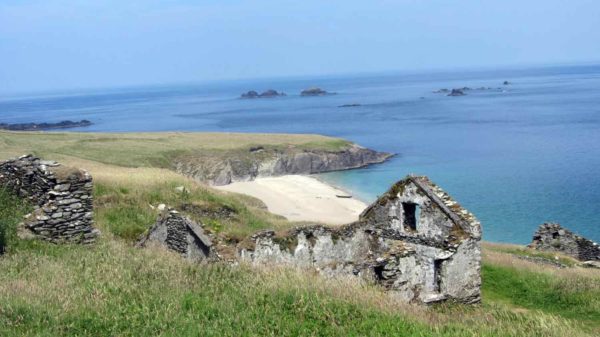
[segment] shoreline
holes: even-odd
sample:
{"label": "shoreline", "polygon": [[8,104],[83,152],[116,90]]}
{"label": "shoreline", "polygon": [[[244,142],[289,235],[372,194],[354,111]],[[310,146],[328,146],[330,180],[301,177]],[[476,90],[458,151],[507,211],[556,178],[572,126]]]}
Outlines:
{"label": "shoreline", "polygon": [[311,175],[285,175],[283,176],[258,178],[252,181],[236,182],[226,185],[212,187],[220,190],[244,194],[257,198],[264,202],[270,212],[284,217],[291,221],[317,222],[329,225],[342,225],[356,221],[368,204],[352,196],[349,198],[337,197],[337,195],[350,195],[343,189],[323,181]]}
{"label": "shoreline", "polygon": [[[356,193],[352,193],[352,192],[341,185],[337,184],[334,183],[320,177],[319,174],[313,174],[307,176],[309,177],[319,181],[320,182],[333,188],[341,191],[347,194],[352,196],[352,198],[366,204],[366,205],[370,205],[374,200],[370,202],[360,197],[360,195]],[[372,165],[378,165],[376,164],[369,164]],[[381,162],[384,163],[386,162]],[[324,172],[327,173],[329,172]]]}

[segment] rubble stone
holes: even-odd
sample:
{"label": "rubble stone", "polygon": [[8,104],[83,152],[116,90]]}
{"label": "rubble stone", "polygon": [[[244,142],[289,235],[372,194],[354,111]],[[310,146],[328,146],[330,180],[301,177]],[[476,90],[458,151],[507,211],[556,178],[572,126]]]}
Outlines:
{"label": "rubble stone", "polygon": [[529,246],[531,248],[543,251],[555,252],[559,252],[581,261],[600,261],[600,246],[596,243],[590,240],[580,236],[564,228],[560,224],[552,223],[543,223],[533,235],[533,239]]}

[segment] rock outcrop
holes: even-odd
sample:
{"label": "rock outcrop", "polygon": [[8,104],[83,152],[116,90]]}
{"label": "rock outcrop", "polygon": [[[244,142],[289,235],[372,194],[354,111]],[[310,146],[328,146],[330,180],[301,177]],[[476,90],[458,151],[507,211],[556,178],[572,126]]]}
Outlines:
{"label": "rock outcrop", "polygon": [[452,89],[452,91],[446,96],[462,96],[466,95],[463,90],[464,89]]}
{"label": "rock outcrop", "polygon": [[259,93],[253,90],[246,92],[248,93],[242,93],[241,98],[249,99],[256,98],[269,98],[282,96],[286,96],[286,94],[282,92],[279,92],[275,90],[271,89],[269,89],[259,94]]}
{"label": "rock outcrop", "polygon": [[93,243],[99,234],[98,230],[93,228],[92,178],[86,171],[63,166],[55,162],[41,160],[31,155],[26,155],[14,160],[10,160],[0,163],[0,186],[9,189],[18,196],[27,199],[35,208],[34,212],[28,215],[23,223],[23,227],[36,237],[56,243],[66,242],[83,243]]}
{"label": "rock outcrop", "polygon": [[449,300],[465,303],[475,303],[480,301],[480,249],[481,229],[480,224],[473,215],[464,209],[442,190],[425,177],[410,176],[396,184],[362,213],[359,221],[345,226],[333,228],[318,226],[300,227],[284,233],[265,231],[256,234],[239,245],[240,258],[253,263],[282,264],[314,268],[325,275],[336,275],[343,274],[356,275],[376,283],[408,302],[427,303]]}
{"label": "rock outcrop", "polygon": [[152,242],[163,246],[169,250],[176,252],[185,258],[194,261],[208,261],[217,259],[217,256],[213,248],[213,244],[211,239],[200,225],[171,208],[167,208],[161,212],[156,223],[142,239],[138,242],[138,246],[143,247]]}
{"label": "rock outcrop", "polygon": [[596,243],[580,236],[564,228],[560,224],[550,223],[543,223],[533,235],[533,239],[529,246],[531,248],[543,251],[556,252],[562,253],[581,261],[600,261],[600,246]]}
{"label": "rock outcrop", "polygon": [[12,124],[0,123],[0,129],[8,130],[13,131],[36,131],[54,129],[59,129],[81,127],[85,127],[93,124],[88,120],[74,121],[67,120],[56,123],[22,123]]}
{"label": "rock outcrop", "polygon": [[392,156],[391,154],[378,152],[354,144],[338,151],[313,150],[309,151],[293,150],[273,150],[261,147],[251,148],[245,153],[232,158],[225,158],[221,160],[212,160],[202,157],[188,157],[175,160],[174,169],[178,172],[195,179],[215,185],[224,185],[238,181],[249,181],[258,177],[277,176],[289,174],[310,174],[364,167],[371,164],[380,163]]}
{"label": "rock outcrop", "polygon": [[330,93],[317,87],[312,87],[301,91],[300,95],[303,96],[322,96],[334,94],[335,93]]}

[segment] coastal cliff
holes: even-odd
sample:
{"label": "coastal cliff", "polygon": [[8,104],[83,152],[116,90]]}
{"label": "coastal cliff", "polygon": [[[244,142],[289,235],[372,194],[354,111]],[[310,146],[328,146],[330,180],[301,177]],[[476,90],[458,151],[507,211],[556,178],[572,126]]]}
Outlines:
{"label": "coastal cliff", "polygon": [[374,151],[342,139],[317,135],[291,134],[207,133],[164,132],[156,133],[71,133],[13,132],[0,130],[0,158],[18,157],[24,153],[37,153],[40,157],[53,158],[59,157],[64,161],[64,155],[88,161],[92,160],[121,167],[148,167],[172,170],[199,181],[212,185],[224,185],[238,181],[248,181],[260,177],[277,176],[291,174],[309,174],[358,168],[385,161],[393,154]]}
{"label": "coastal cliff", "polygon": [[286,149],[261,147],[248,149],[245,153],[240,153],[236,156],[226,156],[215,161],[215,157],[209,158],[203,155],[193,156],[187,155],[174,159],[174,168],[177,172],[212,185],[225,185],[238,181],[249,181],[259,177],[277,176],[291,174],[311,174],[352,169],[383,162],[392,156],[392,154],[371,150],[355,144],[351,144],[346,147],[335,151],[299,149],[291,148]]}

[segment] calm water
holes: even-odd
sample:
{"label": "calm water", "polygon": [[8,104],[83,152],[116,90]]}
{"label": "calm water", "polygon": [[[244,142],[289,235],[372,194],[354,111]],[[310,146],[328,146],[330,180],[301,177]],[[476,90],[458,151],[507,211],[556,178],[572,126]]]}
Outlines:
{"label": "calm water", "polygon": [[[410,173],[428,175],[483,221],[485,240],[521,243],[529,242],[535,227],[545,221],[557,221],[585,236],[600,242],[600,65],[512,70],[468,72],[385,74],[380,75],[221,82],[212,84],[139,88],[41,95],[0,97],[0,122],[46,122],[88,119],[96,124],[81,131],[153,131],[178,130],[303,133],[316,133],[346,138],[372,148],[400,154],[390,162],[365,169],[321,175],[326,179],[345,188],[366,201],[372,201],[395,181]],[[270,88],[288,92],[288,97],[259,100],[239,100],[239,94],[250,89],[263,90]],[[473,91],[462,97],[449,97],[431,92],[437,89],[464,86],[502,88],[497,90]],[[335,96],[303,98],[296,95],[300,90],[313,85],[337,92]],[[341,108],[337,105],[360,102],[361,107]],[[501,86],[504,79],[513,82],[510,86]]]}

